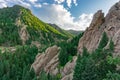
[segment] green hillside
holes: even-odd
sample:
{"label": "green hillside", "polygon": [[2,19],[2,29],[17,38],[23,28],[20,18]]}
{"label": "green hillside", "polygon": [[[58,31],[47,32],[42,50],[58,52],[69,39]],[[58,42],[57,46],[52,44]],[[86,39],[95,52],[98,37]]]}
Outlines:
{"label": "green hillside", "polygon": [[[12,7],[8,7],[6,8],[0,9],[0,38],[1,36],[0,41],[0,45],[3,46],[7,46],[22,45],[23,43],[23,39],[21,39],[21,34],[25,35],[28,35],[24,37],[27,38],[24,42],[26,44],[31,44],[33,40],[34,41],[38,41],[41,44],[49,44],[47,43],[51,44],[59,42],[65,40],[69,39],[72,36],[67,35],[63,33],[62,33],[54,28],[40,20],[32,14],[30,10],[20,6],[16,5]],[[24,29],[23,31],[27,33],[26,34],[22,33],[21,33],[23,28]]]}
{"label": "green hillside", "polygon": [[58,25],[49,23],[49,25],[50,25],[63,34],[64,34],[70,37],[74,37],[75,35],[70,33],[70,32],[60,28]]}

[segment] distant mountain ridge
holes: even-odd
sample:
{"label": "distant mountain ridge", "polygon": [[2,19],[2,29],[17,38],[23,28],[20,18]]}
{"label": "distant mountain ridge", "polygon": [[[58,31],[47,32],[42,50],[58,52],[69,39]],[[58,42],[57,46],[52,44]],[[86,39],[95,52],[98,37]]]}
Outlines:
{"label": "distant mountain ridge", "polygon": [[[49,23],[47,23],[59,31],[71,37],[72,36],[76,36],[83,32],[85,31],[80,30],[82,31],[71,30],[73,29],[67,30],[61,29],[58,25]],[[72,35],[71,36],[71,34],[72,34]]]}
{"label": "distant mountain ridge", "polygon": [[68,32],[74,35],[80,35],[78,34],[85,32],[81,30],[78,31],[70,29],[71,30],[67,30]]}
{"label": "distant mountain ridge", "polygon": [[60,32],[70,37],[76,36],[75,35],[66,30],[60,28],[58,25],[49,23],[48,24],[53,27]]}

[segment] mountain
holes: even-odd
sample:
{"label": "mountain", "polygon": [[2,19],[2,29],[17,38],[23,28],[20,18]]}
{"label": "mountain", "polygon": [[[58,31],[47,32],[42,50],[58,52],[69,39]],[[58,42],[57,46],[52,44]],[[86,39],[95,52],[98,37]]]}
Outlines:
{"label": "mountain", "polygon": [[60,28],[58,25],[49,23],[49,25],[50,25],[60,32],[70,37],[76,36],[74,34],[70,33],[70,32]]}
{"label": "mountain", "polygon": [[104,16],[104,12],[103,14],[101,10],[100,10],[95,14],[91,23],[89,27],[89,29],[88,27],[84,33],[83,37],[80,39],[78,49],[80,54],[82,51],[83,46],[85,46],[88,50],[89,51],[91,52],[95,50],[98,46],[102,37],[102,34],[105,32],[107,35],[109,39],[109,41],[106,47],[107,49],[108,47],[111,39],[114,43],[115,47],[114,52],[114,56],[119,56],[120,54],[120,36],[119,38],[120,32],[120,0],[119,2],[112,6],[107,15],[106,16],[105,18]]}
{"label": "mountain", "polygon": [[42,45],[49,44],[58,43],[58,42],[66,40],[72,37],[72,35],[71,34],[67,34],[62,32],[62,33],[53,27],[40,20],[36,17],[34,16],[30,10],[18,5],[16,5],[12,7],[8,7],[6,8],[0,9],[0,38],[1,36],[0,41],[0,45],[3,46],[11,46],[27,44],[31,44],[33,43]]}
{"label": "mountain", "polygon": [[78,34],[85,32],[83,31],[70,30],[65,30],[61,29],[58,25],[49,23],[49,25],[50,25],[62,33],[67,35],[70,36],[70,37],[80,35]]}
{"label": "mountain", "polygon": [[67,30],[68,32],[74,35],[79,35],[79,34],[84,32],[85,31],[81,31],[71,30]]}
{"label": "mountain", "polygon": [[[42,55],[38,54],[39,57],[36,57],[36,59],[34,63],[33,62],[33,66],[36,72],[38,69],[38,71],[42,69],[42,67],[41,67],[43,63],[46,63],[46,66],[44,66],[45,71],[48,73],[55,75],[60,74],[61,80],[101,80],[105,79],[106,80],[111,80],[111,79],[115,80],[119,80],[120,72],[119,74],[120,69],[119,65],[120,61],[120,36],[120,1],[117,3],[111,8],[106,16],[107,17],[104,17],[104,13],[100,10],[95,13],[92,21],[90,25],[85,31],[83,35],[80,39],[78,45],[78,54],[73,56],[62,68],[55,66],[60,64],[58,60],[60,60],[59,56],[61,52],[58,51],[60,51],[58,47],[56,46],[51,47],[46,50],[46,51],[50,51],[44,54],[46,55]],[[52,51],[56,52],[53,56],[49,61],[49,63],[46,61],[44,62],[41,56],[45,56],[47,56],[51,54],[49,52],[53,53]],[[63,51],[63,55],[62,59],[64,59],[63,57],[65,57],[65,60],[63,61],[64,63],[67,58],[67,56],[70,54],[65,55],[67,51]],[[46,60],[48,60],[48,58],[46,57],[45,61]],[[63,50],[65,49],[65,45],[64,44],[64,48]],[[41,64],[38,62],[42,62]],[[56,50],[56,51],[53,50],[57,49]],[[117,67],[117,71],[116,69]],[[111,51],[112,50],[114,51]],[[107,78],[109,79],[106,79]]]}

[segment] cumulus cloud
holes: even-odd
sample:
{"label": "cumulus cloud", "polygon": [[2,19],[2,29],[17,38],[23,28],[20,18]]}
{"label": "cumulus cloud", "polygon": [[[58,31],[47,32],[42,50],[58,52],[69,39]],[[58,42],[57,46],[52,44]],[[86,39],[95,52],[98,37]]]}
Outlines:
{"label": "cumulus cloud", "polygon": [[55,2],[57,2],[59,4],[64,2],[66,0],[55,0]]}
{"label": "cumulus cloud", "polygon": [[85,30],[86,28],[87,27],[88,27],[92,19],[93,14],[84,14],[80,15],[78,20],[76,21],[75,22],[75,17],[73,17],[69,11],[62,6],[64,5],[55,4],[51,4],[53,5],[47,5],[42,7],[42,8],[44,11],[43,13],[42,9],[39,13],[40,14],[39,18],[40,16],[40,19],[44,20],[46,22],[50,23],[54,23],[58,25],[62,28],[68,30],[68,29],[81,30]]}
{"label": "cumulus cloud", "polygon": [[67,1],[67,5],[70,9],[72,1],[72,0],[67,0],[66,3]]}
{"label": "cumulus cloud", "polygon": [[11,0],[13,1],[9,0],[0,0],[0,8],[6,7],[11,4],[18,4],[28,8],[28,7],[32,6],[31,5],[23,0]]}
{"label": "cumulus cloud", "polygon": [[68,7],[71,8],[72,4],[71,6],[72,3],[76,5],[75,6],[79,5],[77,4],[77,0],[53,0],[59,4],[64,3],[62,2],[66,2]]}
{"label": "cumulus cloud", "polygon": [[42,4],[44,5],[49,5],[49,4],[45,2],[45,3]]}
{"label": "cumulus cloud", "polygon": [[39,2],[38,4],[38,0],[28,0],[34,7],[41,8],[42,6]]}
{"label": "cumulus cloud", "polygon": [[[43,6],[39,3],[36,2],[39,0],[11,0],[13,1],[9,0],[0,0],[0,8],[6,7],[11,4],[11,5],[18,4],[23,6],[27,8],[30,8],[32,6],[40,8]],[[27,3],[27,1],[28,1],[28,2]]]}
{"label": "cumulus cloud", "polygon": [[77,0],[66,0],[67,4],[68,7],[71,8],[71,5],[72,3],[76,5],[75,6],[79,5],[77,4]]}
{"label": "cumulus cloud", "polygon": [[88,27],[89,27],[90,24],[93,17],[93,16],[92,12],[91,14],[87,14],[83,13],[83,14],[79,16],[79,20],[76,22],[79,27],[78,29],[80,29],[84,30]]}
{"label": "cumulus cloud", "polygon": [[32,3],[34,3],[38,1],[39,0],[28,0]]}
{"label": "cumulus cloud", "polygon": [[35,4],[34,7],[41,8],[43,6],[40,4]]}
{"label": "cumulus cloud", "polygon": [[77,3],[77,0],[73,0],[73,2],[75,5],[75,6],[79,5]]}
{"label": "cumulus cloud", "polygon": [[0,0],[0,8],[7,7],[7,5],[5,1],[4,0]]}

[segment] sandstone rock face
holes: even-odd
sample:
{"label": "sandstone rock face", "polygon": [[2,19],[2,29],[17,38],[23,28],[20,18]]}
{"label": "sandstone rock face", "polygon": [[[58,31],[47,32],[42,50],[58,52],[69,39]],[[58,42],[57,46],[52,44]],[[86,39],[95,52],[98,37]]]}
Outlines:
{"label": "sandstone rock face", "polygon": [[21,38],[22,42],[22,44],[26,44],[24,43],[29,39],[29,35],[26,29],[26,26],[24,24],[19,33],[19,34]]}
{"label": "sandstone rock face", "polygon": [[50,47],[44,52],[46,53],[40,53],[37,55],[35,60],[33,64],[32,65],[33,69],[34,69],[36,74],[39,74],[40,72],[40,70],[41,72],[43,68],[45,72],[55,75],[59,72],[58,71],[57,67],[59,63],[58,59],[58,55],[60,48],[56,46],[52,46],[54,47]]}
{"label": "sandstone rock face", "polygon": [[100,26],[103,24],[104,20],[104,12],[103,14],[101,10],[100,10],[94,15],[91,25],[90,23],[90,27],[87,28],[82,38],[80,39],[78,49],[79,53],[83,52],[82,51],[83,46],[87,48],[89,52],[90,51],[91,51],[97,48],[99,40],[102,34],[103,30],[100,30]]}
{"label": "sandstone rock face", "polygon": [[61,80],[72,80],[73,78],[73,76],[74,68],[76,64],[77,56],[74,56],[72,61],[70,61],[66,64],[61,72],[62,78]]}
{"label": "sandstone rock face", "polygon": [[43,70],[47,73],[51,73],[49,74],[54,75],[61,74],[62,79],[60,80],[72,80],[73,76],[73,74],[74,68],[76,63],[75,63],[77,59],[77,56],[75,56],[74,55],[73,60],[69,61],[64,67],[60,69],[59,67],[58,69],[59,61],[58,57],[60,49],[60,48],[55,45],[56,46],[54,46],[47,48],[45,52],[44,53],[40,53],[37,55],[35,60],[33,64],[32,65],[32,66],[34,70],[37,75]]}
{"label": "sandstone rock face", "polygon": [[114,51],[114,55],[117,56],[119,55],[120,57],[120,1],[113,6],[112,7],[109,11],[109,12],[104,19],[103,14],[101,11],[99,11],[95,14],[92,22],[89,28],[88,27],[84,34],[84,36],[80,39],[78,47],[78,52],[81,53],[82,51],[83,46],[85,46],[90,52],[96,49],[97,48],[99,43],[102,36],[102,33],[105,32],[106,32],[109,38],[109,40],[112,39],[114,43],[115,47]]}
{"label": "sandstone rock face", "polygon": [[[27,25],[26,25],[22,23],[21,24],[20,18],[19,16],[16,20],[15,24],[18,26],[22,27],[21,28],[19,32],[19,35],[22,41],[23,46],[28,39],[29,39],[29,35],[27,29],[26,30]],[[21,13],[20,12],[20,14],[21,14]]]}
{"label": "sandstone rock face", "polygon": [[36,46],[37,48],[41,47],[41,44],[37,41],[32,41],[32,43],[31,44]]}

